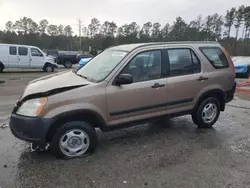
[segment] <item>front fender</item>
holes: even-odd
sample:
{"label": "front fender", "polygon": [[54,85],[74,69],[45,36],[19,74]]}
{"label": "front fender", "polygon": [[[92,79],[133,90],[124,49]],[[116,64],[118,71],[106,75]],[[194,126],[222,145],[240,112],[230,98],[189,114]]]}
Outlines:
{"label": "front fender", "polygon": [[216,84],[212,84],[214,85],[210,85],[208,86],[203,88],[196,96],[194,101],[193,101],[195,106],[196,103],[197,105],[197,103],[203,95],[211,91],[217,90],[222,92],[223,93],[224,93],[223,89],[220,85]]}
{"label": "front fender", "polygon": [[46,62],[44,66],[45,68],[46,65],[50,65],[54,67],[54,68],[58,68],[57,64],[49,62]]}
{"label": "front fender", "polygon": [[86,103],[71,104],[67,104],[65,101],[65,104],[58,106],[56,106],[48,108],[45,107],[44,111],[43,112],[41,115],[42,117],[47,119],[48,118],[53,118],[60,115],[60,114],[69,113],[73,111],[91,111],[97,114],[106,122],[107,122],[106,116],[105,115],[101,109],[94,105]]}

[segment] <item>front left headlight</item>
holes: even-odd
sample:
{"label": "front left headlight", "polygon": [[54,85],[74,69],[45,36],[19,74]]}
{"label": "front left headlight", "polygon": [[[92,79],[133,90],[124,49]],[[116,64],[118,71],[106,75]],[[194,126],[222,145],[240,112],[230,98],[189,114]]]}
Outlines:
{"label": "front left headlight", "polygon": [[32,117],[35,117],[39,115],[43,109],[47,101],[47,98],[43,97],[44,98],[31,99],[27,101],[24,102],[17,111],[16,113],[20,115]]}

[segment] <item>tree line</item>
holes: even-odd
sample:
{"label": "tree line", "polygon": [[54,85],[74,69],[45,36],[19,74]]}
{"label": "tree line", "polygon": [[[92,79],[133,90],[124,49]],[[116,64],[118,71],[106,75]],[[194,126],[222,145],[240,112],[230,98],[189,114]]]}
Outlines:
{"label": "tree line", "polygon": [[199,16],[194,20],[188,23],[181,17],[177,17],[175,21],[171,24],[167,23],[164,26],[157,22],[156,23],[148,22],[140,26],[135,22],[123,25],[119,27],[114,21],[105,21],[102,25],[97,18],[93,18],[87,26],[81,26],[79,23],[79,33],[74,33],[70,25],[65,26],[50,24],[45,18],[38,23],[37,23],[30,18],[24,17],[14,22],[10,21],[6,22],[6,29],[0,32],[0,43],[9,43],[34,45],[44,49],[77,50],[88,50],[88,46],[96,47],[100,49],[104,49],[110,46],[121,44],[145,42],[172,41],[218,41],[229,50],[232,55],[250,55],[250,6],[242,5],[238,7],[234,7],[227,11],[225,15],[220,15],[216,13],[205,17]]}

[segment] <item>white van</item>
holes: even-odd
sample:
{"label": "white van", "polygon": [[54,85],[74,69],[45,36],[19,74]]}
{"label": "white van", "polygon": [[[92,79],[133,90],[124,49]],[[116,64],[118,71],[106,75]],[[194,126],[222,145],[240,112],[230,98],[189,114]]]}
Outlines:
{"label": "white van", "polygon": [[35,68],[43,69],[43,71],[48,72],[53,72],[56,67],[57,67],[56,60],[54,57],[48,56],[40,49],[38,47],[32,46],[23,45],[9,44],[0,44],[0,72],[1,72],[6,68]]}

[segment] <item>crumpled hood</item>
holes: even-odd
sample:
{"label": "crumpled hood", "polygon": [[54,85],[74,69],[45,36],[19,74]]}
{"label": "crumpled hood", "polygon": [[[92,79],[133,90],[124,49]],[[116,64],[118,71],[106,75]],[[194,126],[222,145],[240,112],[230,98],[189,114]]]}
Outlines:
{"label": "crumpled hood", "polygon": [[50,92],[56,93],[56,90],[58,93],[58,90],[63,91],[69,90],[73,88],[84,86],[91,84],[91,82],[90,82],[85,79],[81,77],[76,75],[74,72],[70,71],[62,72],[61,72],[43,77],[34,80],[29,83],[24,92],[21,98],[22,99],[28,96],[35,94],[40,94],[49,95]]}

